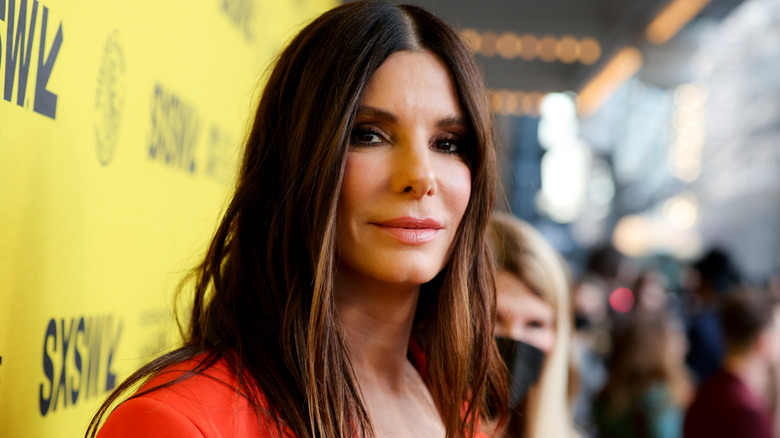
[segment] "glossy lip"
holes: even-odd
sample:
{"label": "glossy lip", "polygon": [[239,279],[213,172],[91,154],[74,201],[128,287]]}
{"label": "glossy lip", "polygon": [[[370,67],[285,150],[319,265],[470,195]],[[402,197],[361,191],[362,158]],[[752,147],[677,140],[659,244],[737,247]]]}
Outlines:
{"label": "glossy lip", "polygon": [[435,239],[441,229],[443,228],[439,222],[431,218],[399,217],[384,221],[372,223],[388,233],[402,243],[409,245],[421,245],[429,242]]}

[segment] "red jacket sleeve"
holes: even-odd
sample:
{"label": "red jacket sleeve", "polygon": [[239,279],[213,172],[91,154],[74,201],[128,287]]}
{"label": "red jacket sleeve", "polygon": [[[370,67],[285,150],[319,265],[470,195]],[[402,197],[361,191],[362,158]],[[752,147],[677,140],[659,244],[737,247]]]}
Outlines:
{"label": "red jacket sleeve", "polygon": [[142,397],[125,401],[112,412],[98,433],[98,438],[162,437],[173,438],[201,438],[205,436],[188,417],[171,406],[152,399]]}

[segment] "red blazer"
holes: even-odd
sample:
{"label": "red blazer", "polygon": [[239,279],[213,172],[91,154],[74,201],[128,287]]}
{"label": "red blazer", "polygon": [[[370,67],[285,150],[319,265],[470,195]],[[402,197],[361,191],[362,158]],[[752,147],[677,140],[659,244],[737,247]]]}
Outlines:
{"label": "red blazer", "polygon": [[[98,434],[98,438],[162,437],[175,438],[233,438],[238,437],[295,438],[290,430],[283,430],[280,436],[274,423],[256,414],[250,403],[234,389],[238,387],[236,375],[230,371],[223,358],[205,371],[168,387],[155,390],[123,402],[110,414]],[[198,366],[200,357],[194,360],[171,366],[145,383],[138,392],[172,381]],[[425,358],[417,343],[410,342],[410,356],[418,370],[425,370]],[[476,438],[488,438],[484,434],[478,433]]]}
{"label": "red blazer", "polygon": [[[249,437],[280,438],[274,423],[258,417],[250,403],[234,389],[238,387],[236,375],[230,371],[224,359],[220,360],[204,371],[175,384],[125,401],[112,412],[98,433],[98,438],[148,437],[193,438],[197,437],[220,438]],[[171,366],[144,384],[139,392],[174,380],[197,366],[200,358],[191,361]],[[294,437],[289,431],[284,431],[284,438]]]}

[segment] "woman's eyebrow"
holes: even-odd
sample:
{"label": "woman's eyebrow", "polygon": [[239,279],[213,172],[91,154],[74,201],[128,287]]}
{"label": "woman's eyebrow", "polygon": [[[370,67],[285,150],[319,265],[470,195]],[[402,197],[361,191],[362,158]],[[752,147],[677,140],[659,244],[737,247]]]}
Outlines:
{"label": "woman's eyebrow", "polygon": [[395,123],[399,120],[395,115],[387,111],[371,106],[361,105],[357,110],[357,114],[360,115],[367,116],[375,118],[391,123]]}
{"label": "woman's eyebrow", "polygon": [[[357,110],[357,114],[366,117],[374,118],[391,123],[398,123],[398,117],[392,113],[376,107],[365,105],[361,105]],[[468,126],[464,117],[456,115],[445,117],[437,121],[436,126],[439,127]]]}
{"label": "woman's eyebrow", "polygon": [[461,116],[457,116],[453,115],[439,120],[437,123],[437,127],[444,127],[461,126],[465,127],[467,124],[465,118]]}

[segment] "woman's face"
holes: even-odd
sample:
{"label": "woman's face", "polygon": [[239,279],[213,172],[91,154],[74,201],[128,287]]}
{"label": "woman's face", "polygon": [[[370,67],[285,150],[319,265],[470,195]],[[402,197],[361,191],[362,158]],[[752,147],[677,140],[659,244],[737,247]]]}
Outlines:
{"label": "woman's face", "polygon": [[470,170],[464,159],[468,131],[449,70],[439,58],[427,51],[400,51],[392,55],[373,75],[365,88],[352,131],[338,210],[338,235],[339,275],[349,275],[379,280],[385,282],[418,285],[429,281],[441,271],[448,261],[451,246],[469,200],[471,188]]}
{"label": "woman's face", "polygon": [[531,345],[548,354],[552,351],[555,343],[555,315],[552,306],[533,293],[515,276],[504,270],[498,270],[496,277],[497,301],[497,310],[495,330],[495,335],[521,341]]}

